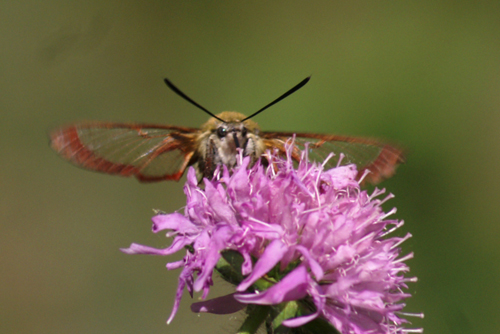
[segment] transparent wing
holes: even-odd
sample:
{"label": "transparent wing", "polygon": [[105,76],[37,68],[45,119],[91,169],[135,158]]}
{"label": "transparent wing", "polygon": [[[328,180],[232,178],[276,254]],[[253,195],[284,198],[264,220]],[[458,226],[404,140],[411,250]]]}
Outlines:
{"label": "transparent wing", "polygon": [[197,129],[172,126],[165,126],[142,124],[110,123],[104,122],[89,122],[69,125],[55,129],[50,134],[51,146],[60,156],[74,164],[85,169],[123,176],[134,176],[143,182],[149,182],[165,180],[179,180],[194,154],[196,138],[199,133]]}
{"label": "transparent wing", "polygon": [[[404,162],[404,154],[403,150],[394,145],[392,145],[371,139],[343,136],[300,133],[264,132],[261,135],[264,139],[267,148],[277,148],[284,153],[284,143],[295,134],[295,144],[300,149],[304,149],[306,143],[308,143],[308,154],[310,160],[322,163],[330,153],[336,154],[327,162],[326,167],[329,168],[337,166],[341,154],[344,155],[340,165],[344,165],[353,163],[357,165],[360,177],[368,169],[370,172],[363,181],[375,184],[393,175],[398,164]],[[300,160],[300,156],[296,152],[293,156],[295,160]]]}

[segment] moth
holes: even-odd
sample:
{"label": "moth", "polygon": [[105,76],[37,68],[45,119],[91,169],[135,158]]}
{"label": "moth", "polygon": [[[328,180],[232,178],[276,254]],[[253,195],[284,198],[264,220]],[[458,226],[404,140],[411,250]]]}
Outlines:
{"label": "moth", "polygon": [[265,151],[275,149],[284,154],[286,140],[295,135],[293,159],[300,160],[299,149],[304,149],[307,142],[309,159],[321,162],[332,152],[336,155],[326,163],[325,168],[337,166],[341,152],[343,154],[342,165],[353,163],[357,165],[360,176],[367,170],[371,171],[363,181],[374,184],[393,175],[398,164],[404,161],[403,150],[395,145],[372,139],[345,136],[309,133],[279,132],[261,131],[259,126],[251,118],[298,90],[309,81],[308,77],[269,104],[247,117],[239,113],[226,111],[215,115],[194,101],[165,78],[166,85],[184,99],[209,114],[211,118],[199,128],[192,128],[169,125],[104,122],[83,122],[71,124],[57,128],[50,132],[50,145],[62,158],[84,169],[122,176],[135,176],[140,182],[153,182],[167,180],[179,181],[188,166],[194,165],[203,177],[211,178],[218,165],[225,165],[232,169],[236,164],[237,153],[240,149],[244,156],[249,156],[254,164]]}

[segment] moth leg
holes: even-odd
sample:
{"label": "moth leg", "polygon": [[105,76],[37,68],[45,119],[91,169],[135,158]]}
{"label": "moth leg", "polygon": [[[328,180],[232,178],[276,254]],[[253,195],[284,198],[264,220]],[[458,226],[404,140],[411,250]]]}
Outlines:
{"label": "moth leg", "polygon": [[211,179],[212,179],[214,173],[217,166],[216,162],[218,153],[217,148],[213,140],[210,138],[207,142],[206,153],[203,163],[200,164],[200,168],[204,178]]}

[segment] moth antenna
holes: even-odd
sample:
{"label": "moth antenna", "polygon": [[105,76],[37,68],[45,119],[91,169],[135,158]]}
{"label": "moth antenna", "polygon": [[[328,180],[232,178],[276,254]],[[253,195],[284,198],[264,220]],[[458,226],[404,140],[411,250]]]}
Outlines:
{"label": "moth antenna", "polygon": [[187,101],[194,105],[208,114],[218,120],[224,123],[226,123],[225,121],[215,115],[211,112],[190,98],[185,94],[171,82],[166,78],[164,80],[167,86],[178,95],[185,99]]}
{"label": "moth antenna", "polygon": [[298,84],[276,99],[259,110],[242,120],[242,122],[251,118],[280,101],[288,96],[292,94],[301,88],[310,80],[311,76],[309,76],[303,80]]}

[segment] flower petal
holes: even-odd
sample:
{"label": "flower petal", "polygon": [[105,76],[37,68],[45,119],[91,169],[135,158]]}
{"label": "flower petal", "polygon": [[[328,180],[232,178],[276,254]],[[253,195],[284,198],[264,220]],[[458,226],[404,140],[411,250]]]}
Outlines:
{"label": "flower petal", "polygon": [[307,295],[308,279],[307,269],[303,266],[299,266],[287,275],[280,281],[263,292],[254,294],[235,294],[235,299],[243,303],[265,305],[273,305],[288,301],[302,299]]}
{"label": "flower petal", "polygon": [[234,213],[231,208],[226,202],[227,199],[222,197],[220,192],[218,190],[212,183],[205,179],[205,192],[208,200],[208,204],[212,209],[217,218],[228,224],[236,224],[236,218]]}
{"label": "flower petal", "polygon": [[199,275],[194,284],[194,290],[199,291],[203,288],[208,287],[208,280],[211,276],[214,268],[221,255],[220,256],[220,252],[225,248],[227,239],[230,237],[232,229],[228,226],[224,226],[216,231],[212,236],[206,249],[204,253],[204,262]]}
{"label": "flower petal", "polygon": [[183,215],[178,213],[174,213],[170,214],[161,214],[157,215],[152,218],[153,224],[152,230],[155,234],[159,231],[167,229],[174,230],[181,234],[194,233],[198,233],[198,227],[194,224],[187,218]]}
{"label": "flower petal", "polygon": [[312,256],[309,251],[309,250],[302,246],[296,246],[295,249],[299,251],[305,258],[311,270],[315,276],[316,280],[319,281],[323,278],[323,274],[324,274],[323,270],[320,265]]}
{"label": "flower petal", "polygon": [[244,291],[256,281],[272,269],[281,259],[288,249],[286,245],[280,240],[276,239],[271,242],[265,249],[263,253],[255,265],[253,270],[251,274],[240,283],[236,289],[237,291],[242,292]]}
{"label": "flower petal", "polygon": [[123,248],[119,249],[124,253],[129,254],[138,254],[159,255],[168,255],[176,252],[177,250],[172,251],[170,247],[165,249],[159,249],[151,247],[138,244],[132,243],[129,248]]}

